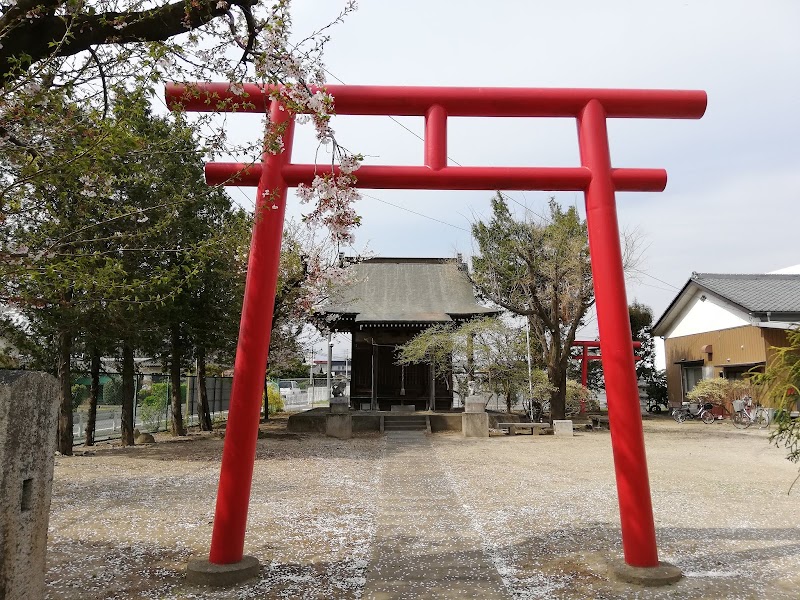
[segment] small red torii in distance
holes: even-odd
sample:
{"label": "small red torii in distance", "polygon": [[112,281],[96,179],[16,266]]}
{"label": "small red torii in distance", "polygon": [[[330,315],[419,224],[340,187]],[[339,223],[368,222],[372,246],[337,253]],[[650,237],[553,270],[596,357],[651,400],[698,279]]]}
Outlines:
{"label": "small red torii in distance", "polygon": [[[664,169],[612,168],[607,131],[607,118],[702,118],[708,101],[703,91],[444,87],[348,86],[327,86],[325,90],[334,96],[336,115],[424,116],[424,166],[365,165],[355,171],[356,187],[379,189],[537,190],[583,191],[600,337],[604,340],[605,376],[609,413],[616,426],[612,442],[625,562],[632,567],[653,568],[659,565],[636,377],[616,211],[615,191],[662,191],[667,183]],[[222,163],[206,165],[207,182],[234,185],[257,185],[256,207],[246,283],[209,560],[214,566],[242,563],[245,532],[278,271],[279,256],[288,187],[311,183],[315,176],[338,171],[338,166],[290,163],[295,119],[272,94],[280,88],[248,84],[236,91],[229,83],[199,83],[182,85],[168,83],[165,94],[169,107],[201,112],[232,111],[270,114],[270,124],[281,127],[283,150],[275,155],[265,151],[260,164]],[[447,117],[560,117],[576,119],[581,166],[575,167],[452,167],[447,165]]]}
{"label": "small red torii in distance", "polygon": [[[581,360],[581,382],[584,387],[587,387],[588,379],[588,361],[595,360],[602,360],[602,354],[588,354],[588,348],[601,348],[600,341],[584,340],[574,340],[571,345],[573,347],[581,347],[582,351],[580,355],[572,356],[573,360]],[[632,348],[638,349],[641,348],[641,342],[637,341],[632,341]],[[641,360],[641,357],[634,355],[634,360]]]}

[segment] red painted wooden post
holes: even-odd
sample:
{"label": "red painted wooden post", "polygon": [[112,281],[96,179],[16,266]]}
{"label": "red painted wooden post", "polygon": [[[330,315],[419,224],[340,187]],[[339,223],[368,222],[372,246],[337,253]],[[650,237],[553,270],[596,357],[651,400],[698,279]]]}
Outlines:
{"label": "red painted wooden post", "polygon": [[278,154],[263,153],[264,167],[258,187],[245,291],[234,370],[234,374],[224,446],[209,560],[216,564],[229,564],[242,561],[246,525],[265,375],[279,267],[279,260],[287,193],[288,188],[281,175],[281,167],[289,162],[293,140],[294,120],[275,100],[271,102],[270,119],[273,126],[285,123],[287,127],[282,134],[284,150]]}
{"label": "red painted wooden post", "polygon": [[435,171],[441,170],[447,166],[447,134],[446,130],[447,114],[444,108],[439,105],[433,105],[426,111],[425,118],[425,133],[424,140],[425,150],[424,161],[426,166]]}
{"label": "red painted wooden post", "polygon": [[658,567],[655,531],[634,360],[630,348],[631,333],[615,202],[615,188],[612,180],[605,111],[597,100],[590,100],[580,114],[578,123],[581,163],[592,171],[592,180],[585,192],[587,223],[599,329],[604,363],[604,375],[610,420],[613,424],[612,444],[616,476],[625,562],[634,567]]}

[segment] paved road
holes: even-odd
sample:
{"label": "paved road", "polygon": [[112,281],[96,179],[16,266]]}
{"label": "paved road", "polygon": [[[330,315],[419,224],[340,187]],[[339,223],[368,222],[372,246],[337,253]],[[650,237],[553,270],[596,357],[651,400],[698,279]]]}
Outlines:
{"label": "paved road", "polygon": [[364,598],[374,600],[417,598],[480,598],[486,600],[506,599],[510,597],[497,571],[482,549],[479,535],[469,527],[469,520],[461,507],[454,503],[456,496],[433,450],[428,436],[421,432],[389,432],[378,504],[378,515],[372,559],[366,577]]}

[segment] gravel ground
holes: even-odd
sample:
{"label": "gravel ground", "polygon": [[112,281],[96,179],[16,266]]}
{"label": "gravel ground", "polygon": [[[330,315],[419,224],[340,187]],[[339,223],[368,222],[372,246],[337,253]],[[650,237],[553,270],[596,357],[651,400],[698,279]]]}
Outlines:
{"label": "gravel ground", "polygon": [[[798,468],[783,458],[783,451],[767,444],[767,431],[738,431],[729,424],[675,423],[664,418],[644,421],[660,557],[682,568],[685,578],[669,588],[647,589],[617,583],[607,576],[607,558],[622,556],[609,432],[579,431],[572,439],[524,435],[471,439],[449,434],[434,434],[432,448],[454,493],[451,500],[502,577],[510,598],[752,598],[797,599],[800,595],[800,483],[787,495]],[[362,598],[374,543],[377,499],[386,450],[385,438],[374,434],[343,441],[312,435],[285,434],[281,422],[271,424],[258,446],[245,551],[262,562],[261,578],[234,590],[212,591],[189,587],[181,575],[189,557],[207,557],[222,444],[218,437],[198,434],[177,441],[159,436],[157,445],[128,448],[101,445],[85,456],[57,457],[48,549],[48,599],[321,598]]]}

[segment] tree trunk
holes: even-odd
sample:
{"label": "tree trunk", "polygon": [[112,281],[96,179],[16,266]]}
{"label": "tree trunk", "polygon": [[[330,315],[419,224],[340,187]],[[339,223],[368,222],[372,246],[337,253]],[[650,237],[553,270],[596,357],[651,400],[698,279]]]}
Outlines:
{"label": "tree trunk", "polygon": [[475,337],[474,333],[470,333],[467,338],[466,345],[467,383],[474,382],[475,378],[475,360],[474,343]]}
{"label": "tree trunk", "polygon": [[73,415],[70,360],[72,341],[72,336],[69,331],[63,330],[58,333],[58,358],[57,369],[59,385],[60,406],[58,422],[58,450],[63,455],[72,455],[73,441]]}
{"label": "tree trunk", "polygon": [[548,365],[548,378],[551,384],[555,387],[551,393],[550,406],[550,423],[554,420],[562,420],[565,418],[566,400],[566,391],[567,371],[565,366],[559,362],[554,365]]}
{"label": "tree trunk", "polygon": [[197,348],[197,362],[198,366],[197,379],[199,390],[199,409],[198,411],[201,431],[213,431],[212,422],[211,418],[206,385],[206,379],[205,348],[201,346]]}
{"label": "tree trunk", "polygon": [[506,403],[507,413],[512,413],[513,393],[513,387],[508,386],[505,391],[506,399]]}
{"label": "tree trunk", "polygon": [[134,418],[135,384],[134,380],[135,376],[134,354],[133,347],[128,340],[123,342],[122,353],[122,389],[121,442],[123,446],[134,446]]}
{"label": "tree trunk", "polygon": [[171,410],[172,414],[171,427],[171,434],[174,436],[185,436],[186,432],[183,421],[182,414],[181,390],[180,386],[181,382],[181,372],[180,333],[177,325],[171,326],[171,357],[170,372],[171,394]]}
{"label": "tree trunk", "polygon": [[97,408],[100,390],[99,380],[100,372],[100,354],[99,350],[96,346],[92,346],[91,351],[90,377],[91,379],[87,422],[85,430],[85,446],[93,446],[95,433],[96,423]]}
{"label": "tree trunk", "polygon": [[269,422],[269,389],[268,364],[265,372],[263,392],[264,418],[264,422]]}

